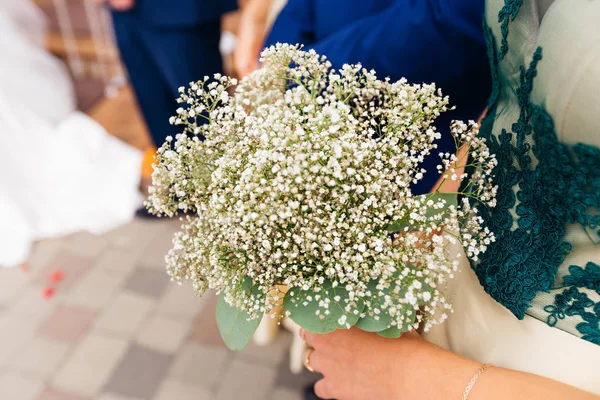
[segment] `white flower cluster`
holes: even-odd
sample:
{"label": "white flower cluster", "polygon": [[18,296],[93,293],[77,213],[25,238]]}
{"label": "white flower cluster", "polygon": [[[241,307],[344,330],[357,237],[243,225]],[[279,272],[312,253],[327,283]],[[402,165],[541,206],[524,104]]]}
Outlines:
{"label": "white flower cluster", "polygon": [[[380,79],[359,65],[348,65],[334,71],[324,57],[295,46],[279,44],[262,52],[264,67],[238,82],[216,74],[211,83],[207,77],[179,91],[181,107],[171,122],[185,127],[183,133],[165,143],[159,151],[148,207],[155,213],[172,216],[180,210],[188,213],[182,232],[175,235],[173,248],[167,256],[168,272],[175,281],[191,282],[200,294],[208,288],[225,293],[228,303],[257,317],[281,302],[283,295],[277,288],[286,287],[300,297],[304,290],[318,294],[325,283],[344,289],[348,300],[340,324],[344,325],[347,315],[365,316],[364,304],[379,304],[369,312],[377,319],[384,314],[391,318],[391,326],[428,327],[443,320],[451,309],[442,289],[457,267],[456,257],[447,253],[448,243],[458,240],[466,244],[469,256],[476,257],[493,238],[469,203],[455,207],[435,195],[413,196],[410,187],[427,173],[419,165],[436,147],[435,141],[440,137],[434,126],[435,119],[448,108],[448,101],[434,85],[417,85]],[[448,180],[474,181],[463,194],[493,206],[495,190],[489,183],[495,161],[477,135],[475,124],[455,123],[452,129],[458,146],[471,146],[469,164],[477,167],[473,177],[461,172],[457,154],[442,154],[441,174]],[[330,301],[321,298],[316,314],[326,317]],[[251,281],[252,290],[243,290],[244,282]],[[305,295],[304,303],[315,299]]]}

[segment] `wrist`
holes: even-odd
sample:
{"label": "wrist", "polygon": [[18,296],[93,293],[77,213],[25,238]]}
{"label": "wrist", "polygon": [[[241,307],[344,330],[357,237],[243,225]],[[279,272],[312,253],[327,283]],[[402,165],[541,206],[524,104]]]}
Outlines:
{"label": "wrist", "polygon": [[[441,348],[428,342],[424,341],[424,345],[416,359],[406,366],[417,373],[410,378],[414,383],[410,385],[417,386],[419,393],[413,398],[428,399],[462,399],[466,387],[473,376],[481,367],[483,364],[461,356]],[[418,366],[415,368],[410,368],[414,366]]]}
{"label": "wrist", "polygon": [[470,359],[466,358],[445,350],[441,350],[446,353],[444,357],[447,359],[445,364],[446,372],[442,373],[441,382],[440,382],[444,392],[440,399],[462,399],[466,389],[474,375],[479,371],[483,364]]}

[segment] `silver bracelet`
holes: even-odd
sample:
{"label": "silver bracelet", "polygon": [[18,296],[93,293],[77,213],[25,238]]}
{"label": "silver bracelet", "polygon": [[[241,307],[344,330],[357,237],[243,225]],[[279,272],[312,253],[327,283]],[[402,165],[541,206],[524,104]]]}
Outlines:
{"label": "silver bracelet", "polygon": [[468,383],[463,394],[462,399],[463,400],[467,400],[468,396],[482,374],[491,367],[492,367],[492,364],[484,364],[486,365],[481,366],[472,377]]}

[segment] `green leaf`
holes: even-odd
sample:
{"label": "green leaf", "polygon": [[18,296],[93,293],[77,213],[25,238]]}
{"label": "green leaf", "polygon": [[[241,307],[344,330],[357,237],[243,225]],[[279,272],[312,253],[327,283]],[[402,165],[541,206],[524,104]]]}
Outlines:
{"label": "green leaf", "polygon": [[[356,326],[361,329],[370,332],[376,332],[380,333],[389,330],[391,335],[398,328],[392,326],[392,319],[387,310],[382,310],[381,305],[387,296],[397,299],[405,298],[405,289],[400,288],[399,292],[394,293],[392,290],[394,282],[398,277],[400,270],[391,277],[392,285],[385,287],[381,290],[377,289],[378,280],[374,280],[369,283],[368,288],[372,295],[370,299],[365,302],[364,316],[357,322]],[[416,317],[416,313],[413,306],[406,304],[399,306],[399,314],[413,320],[409,323],[404,321],[399,328],[399,332],[405,332],[412,326],[412,322]],[[378,314],[373,310],[380,309]],[[425,284],[422,285],[427,288]]]}
{"label": "green leaf", "polygon": [[[334,288],[331,281],[325,281],[320,287],[321,291],[315,292],[312,290],[302,290],[297,288],[293,288],[288,291],[284,299],[283,305],[285,310],[289,312],[289,317],[296,323],[303,328],[311,332],[318,333],[327,333],[332,332],[337,329],[347,328],[356,324],[364,307],[363,301],[359,299],[350,300],[348,293],[341,285]],[[324,313],[325,309],[319,306],[320,301],[329,300],[328,314]],[[352,310],[358,310],[358,313],[348,312],[344,309],[350,304]]]}
{"label": "green leaf", "polygon": [[[458,203],[457,196],[455,193],[431,193],[418,196],[423,200],[432,200],[437,203],[440,200],[445,200],[445,204],[441,209],[428,208],[426,212],[426,217],[430,218],[446,210],[451,206],[455,206],[456,207]],[[390,232],[402,232],[407,227],[411,228],[411,223],[408,221],[402,220],[388,226],[386,230]]]}
{"label": "green leaf", "polygon": [[402,335],[403,331],[398,328],[394,326],[382,331],[378,332],[378,335],[383,336],[381,337],[391,338],[393,339],[398,338]]}
{"label": "green leaf", "polygon": [[386,227],[385,230],[389,232],[403,232],[405,227],[409,227],[412,225],[407,221],[397,221],[397,222],[393,224]]}
{"label": "green leaf", "polygon": [[[369,283],[368,288],[371,293],[371,297],[365,304],[364,317],[360,318],[356,325],[359,329],[369,332],[380,332],[385,330],[391,326],[391,318],[386,311],[381,310],[382,296],[379,296],[379,292],[383,292],[385,294],[389,293],[389,288],[386,288],[381,291],[377,289],[378,280],[373,280]],[[381,311],[377,314],[374,312],[375,308]]]}
{"label": "green leaf", "polygon": [[446,210],[452,206],[456,207],[458,203],[457,196],[455,193],[441,193],[432,193],[425,195],[420,196],[427,200],[432,200],[437,203],[440,200],[444,200],[445,204],[442,208],[438,209],[428,208],[426,212],[426,217],[432,217]]}
{"label": "green leaf", "polygon": [[377,332],[380,336],[388,338],[397,338],[401,336],[401,334],[410,330],[413,324],[416,317],[416,312],[412,306],[406,305],[405,309],[399,313],[412,321],[410,322],[403,321],[400,326],[392,326],[384,330]]}
{"label": "green leaf", "polygon": [[[377,289],[378,281],[374,280],[369,283],[369,290],[371,293],[371,297],[365,304],[364,316],[356,323],[357,327],[368,332],[376,332],[386,337],[399,337],[401,333],[410,330],[417,315],[414,307],[409,304],[399,304],[396,316],[400,315],[404,317],[399,327],[392,326],[392,319],[387,310],[382,310],[381,305],[386,297],[390,297],[398,302],[405,296],[406,290],[401,288],[396,292],[392,291],[393,286],[385,287],[382,289]],[[398,278],[400,271],[395,273],[390,280],[393,282]],[[423,291],[431,291],[430,287],[423,283]],[[420,306],[424,305],[421,299],[418,304]],[[380,310],[378,314],[375,313],[375,308]],[[407,323],[406,319],[410,320]]]}
{"label": "green leaf", "polygon": [[[247,345],[259,325],[262,318],[260,315],[251,320],[250,314],[244,311],[230,305],[226,302],[224,292],[219,297],[216,306],[216,318],[219,331],[224,342],[230,350],[241,350]],[[243,290],[251,293],[255,295],[261,295],[256,287],[252,287],[252,282],[249,278],[245,278],[243,284]]]}

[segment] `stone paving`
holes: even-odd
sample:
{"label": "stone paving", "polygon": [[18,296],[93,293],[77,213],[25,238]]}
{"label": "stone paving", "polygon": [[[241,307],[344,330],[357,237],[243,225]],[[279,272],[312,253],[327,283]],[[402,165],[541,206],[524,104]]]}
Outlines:
{"label": "stone paving", "polygon": [[129,224],[102,236],[82,233],[59,239],[44,240],[36,244],[27,268],[0,269],[0,400],[300,400],[302,389],[316,378],[310,374],[293,375],[288,368],[288,350],[292,335],[284,331],[273,345],[262,347],[251,344],[241,352],[232,352],[225,347],[219,336],[214,317],[215,295],[196,298],[190,287],[170,283],[164,269],[164,255],[170,247],[172,234],[179,228],[179,222],[172,220],[135,220]]}

